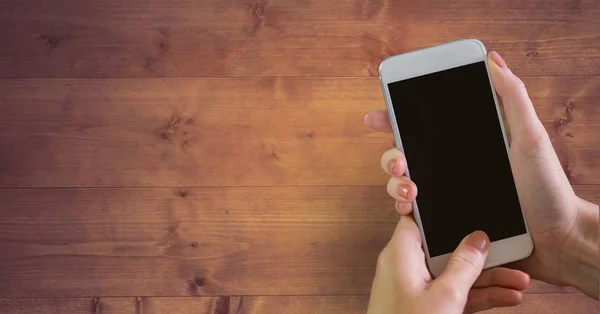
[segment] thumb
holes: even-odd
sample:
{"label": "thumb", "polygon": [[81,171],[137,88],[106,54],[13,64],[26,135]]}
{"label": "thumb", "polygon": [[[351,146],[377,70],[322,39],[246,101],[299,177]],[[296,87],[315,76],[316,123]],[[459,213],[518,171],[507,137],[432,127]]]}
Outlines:
{"label": "thumb", "polygon": [[514,141],[543,138],[546,132],[535,111],[524,84],[518,77],[514,75],[500,55],[494,51],[489,53],[488,62],[493,85],[497,93],[502,100],[502,105],[510,130],[511,140]]}
{"label": "thumb", "polygon": [[464,297],[471,287],[482,271],[489,249],[490,242],[488,237],[483,231],[475,231],[463,239],[450,258],[445,269],[439,277],[433,283],[434,287],[436,284],[444,289],[451,287],[456,291],[464,292]]}

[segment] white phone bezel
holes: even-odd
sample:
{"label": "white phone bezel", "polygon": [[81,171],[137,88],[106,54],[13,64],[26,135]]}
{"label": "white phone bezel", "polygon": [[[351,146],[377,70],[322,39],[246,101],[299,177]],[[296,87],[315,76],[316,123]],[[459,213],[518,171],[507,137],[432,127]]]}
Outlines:
{"label": "white phone bezel", "polygon": [[[399,55],[392,56],[384,60],[379,67],[380,80],[396,144],[399,150],[404,151],[387,85],[394,82],[445,70],[481,61],[485,62],[491,87],[492,84],[487,61],[487,54],[484,46],[479,40],[469,39],[456,41]],[[526,226],[526,233],[513,237],[492,242],[490,246],[490,250],[484,268],[488,268],[526,258],[533,252],[533,242],[521,207],[521,213]],[[421,234],[428,267],[431,273],[437,277],[442,273],[452,253],[432,257],[430,256],[416,201],[412,203],[414,215]],[[495,91],[492,87],[493,95],[507,152],[510,152],[501,112]],[[408,168],[405,174],[410,177]],[[409,166],[410,169],[410,161],[407,161]]]}

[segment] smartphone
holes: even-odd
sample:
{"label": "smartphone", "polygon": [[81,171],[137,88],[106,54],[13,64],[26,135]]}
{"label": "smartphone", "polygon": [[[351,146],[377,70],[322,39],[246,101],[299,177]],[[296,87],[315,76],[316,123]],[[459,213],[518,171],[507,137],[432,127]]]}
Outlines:
{"label": "smartphone", "polygon": [[428,268],[433,276],[439,276],[444,269],[451,254],[465,236],[477,230],[485,231],[491,240],[490,251],[485,264],[485,269],[528,257],[533,252],[533,243],[521,207],[510,165],[507,139],[497,98],[491,82],[485,46],[479,40],[460,40],[432,47],[389,57],[382,62],[379,69],[381,83],[397,147],[405,154],[408,167],[406,174],[418,185],[418,196],[413,204],[414,216],[420,230]]}

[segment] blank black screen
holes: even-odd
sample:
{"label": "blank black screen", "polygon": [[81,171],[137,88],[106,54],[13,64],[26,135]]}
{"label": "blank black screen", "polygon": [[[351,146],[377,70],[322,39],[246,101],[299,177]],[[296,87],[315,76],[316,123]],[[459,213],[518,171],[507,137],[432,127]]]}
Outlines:
{"label": "blank black screen", "polygon": [[498,116],[484,61],[388,84],[390,94],[411,178],[418,186],[417,204],[430,254],[436,256],[452,252],[466,235],[476,230],[484,230],[492,242],[526,233],[525,227]]}

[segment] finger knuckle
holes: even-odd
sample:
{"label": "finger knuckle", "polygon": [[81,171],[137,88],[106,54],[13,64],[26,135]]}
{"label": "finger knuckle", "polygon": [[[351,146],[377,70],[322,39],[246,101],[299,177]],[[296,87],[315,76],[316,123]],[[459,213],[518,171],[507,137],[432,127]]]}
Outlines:
{"label": "finger knuckle", "polygon": [[376,265],[376,271],[379,272],[384,268],[385,268],[388,263],[389,258],[388,258],[386,253],[386,249],[384,248],[379,254],[377,258]]}
{"label": "finger knuckle", "polygon": [[514,147],[519,148],[519,150],[529,155],[537,155],[539,151],[547,148],[550,143],[550,138],[547,132],[542,125],[533,128],[523,136],[516,138],[513,144]]}
{"label": "finger knuckle", "polygon": [[520,78],[515,76],[514,78],[514,82],[516,87],[517,88],[521,91],[526,91],[526,87],[524,83]]}
{"label": "finger knuckle", "polygon": [[530,132],[530,144],[532,148],[539,149],[543,148],[548,144],[550,139],[549,138],[548,134],[544,127],[540,124],[541,125]]}
{"label": "finger knuckle", "polygon": [[449,299],[454,302],[458,302],[464,300],[465,296],[462,292],[453,285],[447,282],[444,282],[438,286],[439,292],[444,298]]}
{"label": "finger knuckle", "polygon": [[452,257],[452,258],[451,262],[455,264],[460,266],[462,268],[466,268],[469,270],[475,269],[479,266],[477,262],[478,258],[476,254],[473,254],[469,252],[465,252],[463,251],[461,252],[456,252]]}

